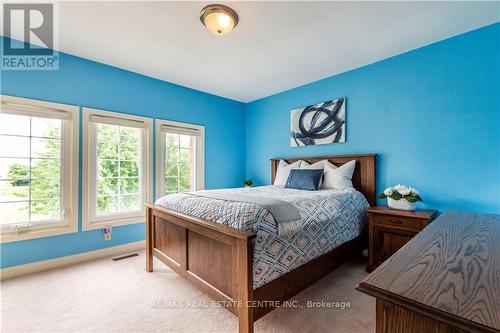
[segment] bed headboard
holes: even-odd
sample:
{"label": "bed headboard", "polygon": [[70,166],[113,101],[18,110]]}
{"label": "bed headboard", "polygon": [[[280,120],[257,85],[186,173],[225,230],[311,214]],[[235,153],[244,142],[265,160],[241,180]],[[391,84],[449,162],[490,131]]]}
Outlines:
{"label": "bed headboard", "polygon": [[354,159],[356,160],[356,165],[352,181],[354,188],[363,193],[370,205],[374,206],[376,203],[375,165],[376,154],[365,154],[361,155],[348,155],[330,156],[308,157],[279,158],[271,159],[271,181],[274,183],[277,167],[281,158],[288,163],[292,163],[296,161],[303,160],[311,164],[325,159],[337,166],[342,165]]}

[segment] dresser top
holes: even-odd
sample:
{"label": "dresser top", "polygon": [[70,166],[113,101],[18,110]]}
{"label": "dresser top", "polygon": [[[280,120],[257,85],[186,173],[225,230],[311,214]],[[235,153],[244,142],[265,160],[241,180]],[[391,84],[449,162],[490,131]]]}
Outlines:
{"label": "dresser top", "polygon": [[421,313],[464,329],[496,332],[500,331],[500,215],[465,213],[444,213],[368,276],[358,285],[358,290]]}

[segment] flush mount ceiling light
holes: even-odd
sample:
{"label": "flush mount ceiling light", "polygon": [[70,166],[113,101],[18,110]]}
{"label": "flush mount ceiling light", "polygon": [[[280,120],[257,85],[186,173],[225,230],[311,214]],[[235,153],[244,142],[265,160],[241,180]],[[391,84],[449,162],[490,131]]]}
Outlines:
{"label": "flush mount ceiling light", "polygon": [[212,33],[216,35],[223,35],[231,32],[238,23],[238,16],[236,12],[228,6],[217,4],[213,4],[207,6],[202,9],[200,15],[200,19],[203,25]]}

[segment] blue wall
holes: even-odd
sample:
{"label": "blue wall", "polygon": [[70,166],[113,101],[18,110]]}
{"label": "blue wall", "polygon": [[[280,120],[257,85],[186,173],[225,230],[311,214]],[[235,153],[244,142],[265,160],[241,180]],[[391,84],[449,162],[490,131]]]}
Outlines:
{"label": "blue wall", "polygon": [[[172,120],[204,125],[206,134],[205,149],[205,188],[216,188],[241,186],[244,179],[245,158],[244,151],[245,142],[244,127],[244,104],[137,74],[77,57],[60,53],[59,71],[1,71],[1,93],[10,95],[76,105],[163,119]],[[79,233],[1,244],[1,268],[108,247],[145,239],[145,224],[137,224],[113,228],[112,241],[104,241],[100,230],[81,232],[81,207],[80,210]]]}
{"label": "blue wall", "polygon": [[[270,158],[283,157],[367,153],[377,153],[377,188],[380,192],[386,187],[402,182],[420,189],[425,203],[418,206],[446,210],[467,210],[500,214],[500,24],[496,24],[366,66],[247,104],[246,121],[246,176],[258,184],[268,184],[270,180]],[[347,143],[295,148],[289,147],[290,111],[295,108],[343,96],[347,97]]]}

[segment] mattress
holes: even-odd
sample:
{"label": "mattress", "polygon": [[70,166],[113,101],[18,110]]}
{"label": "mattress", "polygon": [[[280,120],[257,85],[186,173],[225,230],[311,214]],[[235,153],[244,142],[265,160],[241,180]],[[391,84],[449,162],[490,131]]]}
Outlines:
{"label": "mattress", "polygon": [[233,189],[237,194],[270,197],[290,202],[300,211],[302,218],[302,227],[296,232],[285,235],[278,235],[278,227],[271,214],[261,207],[250,203],[223,200],[197,196],[187,193],[179,193],[168,195],[157,200],[155,204],[162,207],[199,218],[212,221],[247,231],[255,232],[253,259],[253,288],[257,289],[346,242],[355,238],[361,234],[366,225],[366,210],[369,206],[365,197],[359,192],[354,189],[307,191],[283,188],[285,187],[273,185],[250,188]]}

